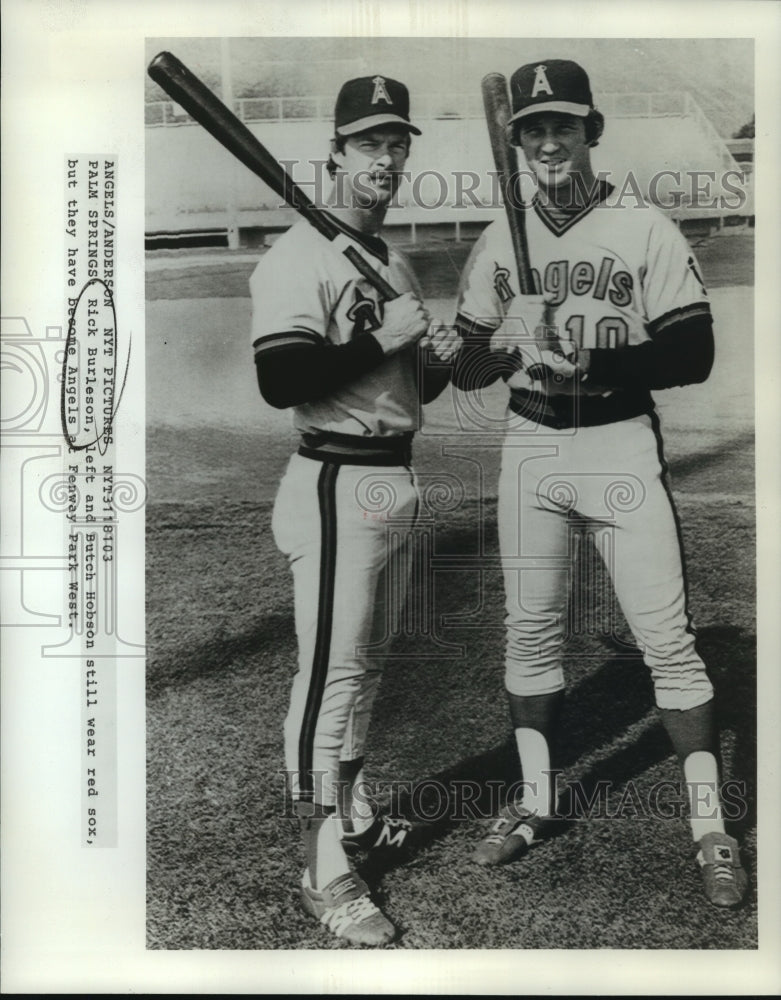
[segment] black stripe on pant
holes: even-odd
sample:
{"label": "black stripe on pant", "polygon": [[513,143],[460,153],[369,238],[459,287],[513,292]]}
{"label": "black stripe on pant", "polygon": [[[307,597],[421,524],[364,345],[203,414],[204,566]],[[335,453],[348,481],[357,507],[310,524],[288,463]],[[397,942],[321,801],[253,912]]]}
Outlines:
{"label": "black stripe on pant", "polygon": [[328,671],[333,618],[336,560],[336,534],[337,530],[336,483],[339,470],[339,465],[325,462],[318,478],[318,497],[321,527],[320,576],[317,628],[310,681],[299,740],[299,796],[302,801],[314,801],[313,755],[315,734]]}
{"label": "black stripe on pant", "polygon": [[664,452],[664,447],[659,416],[655,409],[649,414],[656,443],[658,460],[661,468],[661,482],[667,496],[671,510],[675,527],[679,553],[684,595],[684,609],[686,622],[685,631],[694,636],[696,645],[697,633],[693,625],[693,619],[690,609],[690,592],[683,537],[682,527],[669,478],[669,467]]}

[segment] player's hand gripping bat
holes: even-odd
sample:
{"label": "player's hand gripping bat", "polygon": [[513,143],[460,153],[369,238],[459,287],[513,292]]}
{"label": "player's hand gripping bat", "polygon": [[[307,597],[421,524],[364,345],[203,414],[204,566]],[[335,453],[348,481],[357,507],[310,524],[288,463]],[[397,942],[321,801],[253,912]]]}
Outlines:
{"label": "player's hand gripping bat", "polygon": [[227,149],[259,177],[324,236],[331,241],[345,241],[341,251],[370,284],[387,300],[395,299],[399,295],[360,254],[329,214],[315,205],[282,166],[238,117],[200,80],[175,55],[164,51],[155,56],[148,68],[149,76],[172,98]]}

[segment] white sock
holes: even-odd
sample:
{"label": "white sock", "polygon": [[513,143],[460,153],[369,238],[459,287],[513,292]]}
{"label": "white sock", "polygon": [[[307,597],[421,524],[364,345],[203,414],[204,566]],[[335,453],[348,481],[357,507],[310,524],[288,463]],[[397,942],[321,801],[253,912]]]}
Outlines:
{"label": "white sock", "polygon": [[370,827],[374,817],[374,812],[370,798],[370,787],[368,783],[364,783],[363,768],[356,777],[353,786],[350,814],[354,832],[360,834]]}
{"label": "white sock", "polygon": [[522,771],[524,786],[522,805],[539,816],[547,816],[551,814],[554,801],[551,786],[556,777],[550,774],[551,767],[549,747],[546,739],[538,730],[527,728],[516,728],[515,735]]}
{"label": "white sock", "polygon": [[350,866],[341,844],[341,828],[336,816],[332,815],[323,822],[317,834],[316,847],[316,883],[313,888],[320,889],[326,886],[336,878],[349,872]]}
{"label": "white sock", "polygon": [[690,819],[693,838],[697,843],[705,834],[712,832],[725,833],[722,810],[719,794],[719,781],[718,766],[715,756],[707,751],[697,751],[687,755],[683,766],[689,797],[691,814]]}

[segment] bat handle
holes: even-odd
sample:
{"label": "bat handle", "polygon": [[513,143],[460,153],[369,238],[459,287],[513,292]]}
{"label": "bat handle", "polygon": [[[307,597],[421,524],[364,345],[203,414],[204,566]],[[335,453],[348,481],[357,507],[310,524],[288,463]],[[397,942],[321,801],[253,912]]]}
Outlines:
{"label": "bat handle", "polygon": [[361,255],[354,246],[351,245],[344,249],[343,253],[370,284],[381,294],[384,300],[389,301],[399,297],[399,293],[378,274],[374,269]]}

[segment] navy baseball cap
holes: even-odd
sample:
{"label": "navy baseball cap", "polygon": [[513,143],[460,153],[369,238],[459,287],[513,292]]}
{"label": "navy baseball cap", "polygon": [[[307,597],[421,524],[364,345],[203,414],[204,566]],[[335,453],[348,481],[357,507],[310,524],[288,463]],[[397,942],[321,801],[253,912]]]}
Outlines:
{"label": "navy baseball cap", "polygon": [[409,92],[403,83],[378,75],[350,80],[343,85],[337,98],[335,110],[335,130],[339,136],[348,136],[386,124],[401,125],[414,135],[421,135],[420,130],[409,122]]}
{"label": "navy baseball cap", "polygon": [[522,66],[511,77],[510,86],[512,102],[512,122],[529,115],[544,112],[557,112],[586,117],[593,108],[593,99],[588,75],[578,64],[569,60],[551,59],[539,61]]}

